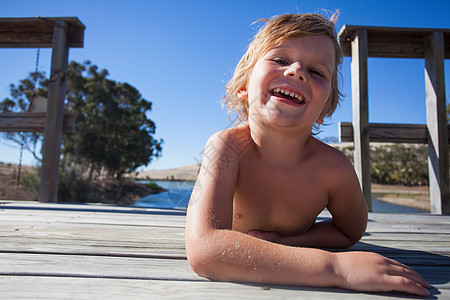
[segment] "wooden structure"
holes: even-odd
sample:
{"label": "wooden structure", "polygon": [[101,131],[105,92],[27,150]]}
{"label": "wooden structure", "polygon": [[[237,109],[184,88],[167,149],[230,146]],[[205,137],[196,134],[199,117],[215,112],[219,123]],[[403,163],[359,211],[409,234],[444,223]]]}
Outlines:
{"label": "wooden structure", "polygon": [[[2,201],[0,209],[0,295],[5,299],[158,299],[162,298],[199,299],[203,298],[222,299],[340,299],[345,300],[410,298],[407,294],[391,293],[375,294],[361,293],[332,288],[316,288],[217,282],[197,276],[190,268],[186,259],[184,240],[185,210],[140,209],[141,208],[11,201]],[[450,216],[443,216],[424,214],[384,214],[370,213],[367,232],[360,242],[348,250],[373,251],[407,264],[421,274],[431,285],[432,299],[450,299]],[[323,211],[318,220],[324,220],[331,216]]]}
{"label": "wooden structure", "polygon": [[[370,157],[369,140],[375,140],[385,142],[425,142],[425,136],[429,149],[429,166],[430,200],[431,212],[437,214],[450,214],[449,180],[448,127],[446,117],[446,108],[444,72],[444,59],[450,58],[450,29],[389,28],[384,27],[352,26],[344,25],[339,33],[339,40],[345,56],[351,56],[353,118],[352,127],[353,135],[343,134],[341,141],[353,141],[355,146],[355,168],[361,183],[362,188],[370,209],[371,205]],[[425,79],[427,122],[426,126],[403,124],[369,124],[368,99],[368,78],[367,61],[368,57],[413,58],[425,58]],[[341,125],[342,132],[349,131],[349,124]]]}
{"label": "wooden structure", "polygon": [[0,131],[21,131],[44,132],[43,157],[39,195],[39,201],[52,202],[57,201],[57,191],[60,149],[63,129],[68,130],[73,130],[73,115],[64,115],[64,103],[66,87],[66,76],[68,61],[69,47],[83,47],[85,26],[75,17],[59,18],[0,18],[0,48],[52,48],[51,71],[48,90],[47,112],[43,114],[36,113],[18,114],[0,114]]}

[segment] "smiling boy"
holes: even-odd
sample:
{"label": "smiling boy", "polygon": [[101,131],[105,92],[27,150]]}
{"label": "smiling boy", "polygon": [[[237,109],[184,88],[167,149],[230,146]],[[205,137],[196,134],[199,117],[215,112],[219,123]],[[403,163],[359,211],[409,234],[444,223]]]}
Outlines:
{"label": "smiling boy", "polygon": [[[234,76],[227,85],[227,105],[230,112],[238,115],[238,126],[214,134],[207,142],[200,172],[188,208],[186,228],[186,249],[189,262],[194,271],[200,275],[218,280],[344,288],[363,291],[402,291],[427,296],[429,285],[415,271],[404,265],[374,253],[360,252],[331,253],[317,248],[347,248],[357,242],[365,232],[367,221],[367,207],[352,165],[342,153],[314,138],[311,133],[313,128],[332,115],[339,101],[337,82],[338,67],[342,58],[334,27],[334,21],[315,14],[287,14],[268,20],[255,37],[236,68]],[[316,218],[327,207],[333,219],[316,223]]]}

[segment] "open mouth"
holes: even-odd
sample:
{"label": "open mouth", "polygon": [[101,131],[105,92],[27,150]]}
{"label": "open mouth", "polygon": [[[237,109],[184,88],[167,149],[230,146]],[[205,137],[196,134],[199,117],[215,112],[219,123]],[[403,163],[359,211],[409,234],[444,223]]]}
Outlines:
{"label": "open mouth", "polygon": [[280,88],[276,88],[272,90],[272,94],[277,97],[285,100],[290,103],[298,105],[304,104],[305,102],[303,96],[295,92],[286,89]]}

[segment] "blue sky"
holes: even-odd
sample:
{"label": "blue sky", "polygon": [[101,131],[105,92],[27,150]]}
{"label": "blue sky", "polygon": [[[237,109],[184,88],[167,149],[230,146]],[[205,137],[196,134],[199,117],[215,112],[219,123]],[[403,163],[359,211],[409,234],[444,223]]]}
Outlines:
{"label": "blue sky", "polygon": [[[227,80],[231,77],[235,66],[257,29],[252,23],[257,20],[284,13],[299,13],[341,10],[337,28],[340,29],[344,24],[357,25],[437,28],[450,28],[450,0],[414,1],[395,1],[389,0],[367,1],[303,1],[279,0],[239,1],[235,0],[221,1],[130,0],[126,1],[102,0],[52,1],[0,0],[0,17],[50,17],[77,16],[86,27],[84,48],[72,48],[68,59],[80,62],[87,60],[109,71],[110,79],[131,84],[139,90],[145,99],[153,102],[153,109],[149,117],[157,124],[156,137],[164,140],[162,156],[143,169],[147,170],[172,168],[195,163],[200,160],[204,144],[211,134],[231,125],[219,102],[224,93]],[[424,60],[398,59],[369,59],[369,122],[412,123],[425,123]],[[9,83],[17,83],[35,69],[36,49],[0,49],[0,101],[9,96]],[[327,126],[322,128],[321,137],[338,137],[338,121],[351,121],[350,59],[346,58],[342,66],[344,99]],[[19,159],[19,150],[0,144],[0,161],[17,163]],[[49,74],[51,50],[41,49],[39,68]],[[450,64],[447,59],[445,63],[446,77],[446,94],[450,96]],[[25,154],[24,164],[35,165],[31,155]]]}

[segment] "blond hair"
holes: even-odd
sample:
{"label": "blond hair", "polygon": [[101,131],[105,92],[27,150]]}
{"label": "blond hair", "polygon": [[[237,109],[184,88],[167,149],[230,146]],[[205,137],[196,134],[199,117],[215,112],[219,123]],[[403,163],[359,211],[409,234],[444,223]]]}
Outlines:
{"label": "blond hair", "polygon": [[237,124],[248,120],[248,103],[247,99],[242,99],[238,97],[238,92],[245,89],[253,68],[258,60],[271,49],[288,40],[307,36],[322,35],[329,37],[333,43],[335,55],[335,62],[331,84],[331,90],[329,98],[321,114],[324,117],[330,117],[334,112],[342,95],[338,86],[338,75],[340,75],[338,68],[342,60],[342,53],[337,38],[336,32],[334,26],[338,16],[337,11],[329,20],[318,14],[286,14],[274,17],[257,21],[258,22],[265,22],[251,42],[246,52],[242,57],[235,69],[234,75],[226,85],[226,94],[223,100],[223,106],[228,108],[228,114],[230,118],[235,113],[235,118],[234,123]]}

